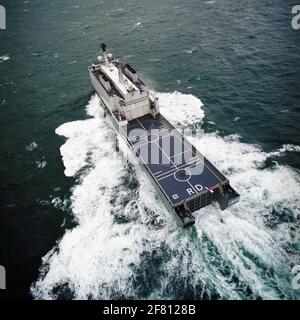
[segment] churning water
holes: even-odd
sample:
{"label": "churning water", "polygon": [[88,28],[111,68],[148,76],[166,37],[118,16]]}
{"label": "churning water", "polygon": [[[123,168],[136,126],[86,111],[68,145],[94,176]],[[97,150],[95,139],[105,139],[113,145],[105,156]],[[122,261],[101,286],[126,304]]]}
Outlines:
{"label": "churning water", "polygon": [[[0,262],[7,270],[7,294],[13,298],[56,299],[145,298],[250,299],[269,298],[276,299],[299,298],[299,291],[292,287],[292,267],[299,265],[300,173],[299,97],[300,87],[300,32],[291,28],[291,9],[295,1],[161,0],[114,0],[4,1],[7,14],[7,29],[0,32],[0,133],[1,139],[0,160]],[[116,56],[133,65],[146,83],[160,99],[162,113],[178,128],[203,127],[205,135],[192,139],[197,148],[223,172],[241,195],[240,202],[223,212],[211,206],[197,212],[196,227],[184,231],[178,228],[171,213],[167,211],[139,167],[127,162],[115,152],[111,129],[102,116],[100,104],[91,87],[86,67],[95,61],[100,42],[106,42]]]}

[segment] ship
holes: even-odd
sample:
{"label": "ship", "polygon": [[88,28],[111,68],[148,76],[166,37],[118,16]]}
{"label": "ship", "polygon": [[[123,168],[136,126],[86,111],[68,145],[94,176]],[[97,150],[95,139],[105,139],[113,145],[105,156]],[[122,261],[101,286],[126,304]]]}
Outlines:
{"label": "ship", "polygon": [[103,42],[100,46],[102,52],[97,58],[97,63],[89,66],[88,70],[92,85],[100,99],[104,116],[108,118],[118,135],[124,141],[126,146],[137,159],[139,164],[158,193],[162,201],[169,211],[173,213],[179,225],[184,228],[188,228],[194,225],[196,212],[210,205],[215,204],[222,210],[224,210],[238,201],[240,196],[232,187],[228,179],[205,157],[199,152],[195,146],[160,113],[159,101],[140,78],[137,72],[131,65],[113,57],[112,53],[108,52],[106,45]]}

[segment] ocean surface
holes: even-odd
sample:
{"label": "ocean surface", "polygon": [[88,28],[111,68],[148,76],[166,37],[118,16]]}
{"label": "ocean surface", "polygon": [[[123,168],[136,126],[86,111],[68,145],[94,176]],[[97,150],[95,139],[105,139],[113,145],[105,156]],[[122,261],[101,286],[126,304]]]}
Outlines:
{"label": "ocean surface", "polygon": [[[291,28],[291,10],[296,1],[284,0],[261,1],[145,0],[116,1],[112,0],[2,1],[7,13],[7,29],[0,32],[0,264],[6,267],[8,289],[0,294],[7,298],[42,299],[300,299],[300,290],[292,287],[293,269],[300,261],[300,32]],[[196,226],[186,231],[179,228],[139,168],[125,161],[115,151],[110,128],[102,115],[99,101],[90,84],[86,67],[96,61],[100,42],[105,42],[115,55],[132,64],[146,83],[160,99],[161,111],[177,128],[202,127],[206,134],[193,140],[198,149],[224,173],[241,196],[240,202],[223,212],[211,206],[196,212]]]}

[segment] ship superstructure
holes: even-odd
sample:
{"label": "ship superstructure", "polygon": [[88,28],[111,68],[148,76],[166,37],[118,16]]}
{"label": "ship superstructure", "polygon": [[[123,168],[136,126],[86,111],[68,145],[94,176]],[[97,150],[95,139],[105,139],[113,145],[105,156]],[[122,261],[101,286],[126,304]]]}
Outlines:
{"label": "ship superstructure", "polygon": [[104,109],[114,127],[123,138],[128,146],[138,158],[142,167],[168,207],[174,214],[180,224],[185,228],[194,224],[195,218],[192,213],[215,202],[219,203],[221,210],[238,201],[239,195],[230,185],[228,179],[213,166],[193,145],[160,114],[158,98],[153,97],[134,69],[128,64],[123,63],[120,59],[114,59],[112,55],[107,52],[105,44],[102,44],[103,56],[98,57],[99,63],[88,68],[92,84],[100,98]]}
{"label": "ship superstructure", "polygon": [[153,97],[143,82],[139,78],[136,71],[128,64],[124,64],[118,59],[114,60],[110,54],[107,54],[105,44],[102,44],[103,53],[103,57],[99,56],[100,64],[89,67],[89,70],[92,83],[98,94],[105,104],[118,120],[123,121],[130,121],[150,113],[154,118],[159,113],[158,100]]}

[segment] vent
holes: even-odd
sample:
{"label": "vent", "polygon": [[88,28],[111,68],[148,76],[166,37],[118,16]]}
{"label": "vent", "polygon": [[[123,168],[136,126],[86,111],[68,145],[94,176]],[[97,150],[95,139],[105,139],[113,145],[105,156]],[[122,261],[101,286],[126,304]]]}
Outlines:
{"label": "vent", "polygon": [[135,70],[128,64],[126,64],[125,67],[125,73],[134,83],[138,82],[138,76]]}
{"label": "vent", "polygon": [[187,205],[191,212],[193,212],[199,209],[211,204],[213,200],[213,195],[211,192],[207,191],[208,192],[203,193],[198,197],[194,199],[187,201]]}

